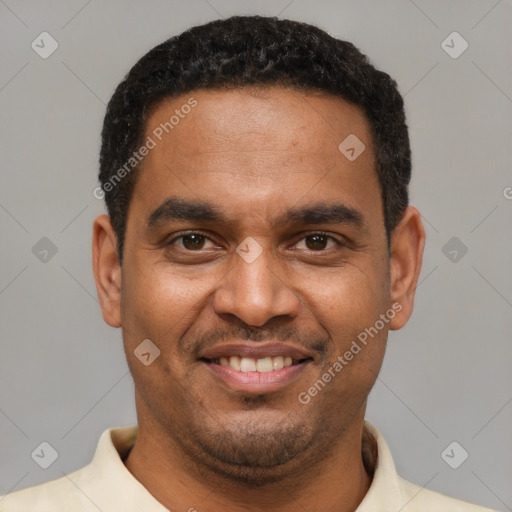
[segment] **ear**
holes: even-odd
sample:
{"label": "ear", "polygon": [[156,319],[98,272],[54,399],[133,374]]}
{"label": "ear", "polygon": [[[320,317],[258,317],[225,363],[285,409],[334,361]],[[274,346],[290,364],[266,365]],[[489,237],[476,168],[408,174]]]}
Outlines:
{"label": "ear", "polygon": [[109,325],[113,327],[121,327],[121,268],[119,262],[117,251],[117,238],[108,215],[103,214],[95,218],[93,225],[92,252],[93,260],[93,268],[97,292],[101,308],[104,321]]}
{"label": "ear", "polygon": [[407,322],[412,314],[416,289],[421,269],[425,240],[425,232],[419,211],[414,207],[408,206],[400,222],[392,233],[391,246],[390,278],[391,302],[396,313],[395,317],[390,322],[390,329],[395,330],[402,328]]}

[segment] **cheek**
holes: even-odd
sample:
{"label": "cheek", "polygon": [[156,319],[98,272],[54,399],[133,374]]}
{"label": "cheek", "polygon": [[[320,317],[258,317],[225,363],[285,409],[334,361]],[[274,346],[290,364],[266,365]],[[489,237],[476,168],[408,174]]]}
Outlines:
{"label": "cheek", "polygon": [[187,355],[183,353],[183,344],[179,342],[194,325],[208,307],[207,302],[215,286],[223,274],[213,271],[172,268],[167,262],[149,263],[147,254],[141,254],[139,266],[128,273],[129,278],[123,281],[122,319],[124,344],[127,357],[133,360],[133,364],[138,368],[138,363],[135,359],[134,350],[145,338],[150,340],[160,349],[160,355],[151,366],[158,368],[160,373],[185,376],[190,361]]}
{"label": "cheek", "polygon": [[[122,317],[123,337],[126,356],[136,387],[144,398],[144,402],[155,407],[154,414],[159,415],[167,408],[161,404],[172,403],[175,409],[179,409],[186,400],[191,398],[192,389],[183,386],[188,367],[179,351],[179,340],[196,318],[208,292],[208,284],[197,278],[191,279],[176,271],[170,271],[169,266],[143,263],[141,258],[141,265],[136,268],[131,267],[128,277],[123,282],[123,300]],[[147,366],[136,356],[139,345],[148,338],[160,351],[157,357]]]}
{"label": "cheek", "polygon": [[123,281],[123,315],[124,325],[130,328],[147,329],[149,333],[160,336],[193,312],[195,306],[199,303],[205,292],[205,284],[200,280],[190,278],[179,272],[161,264],[149,264],[141,259],[141,264],[133,271],[129,273],[129,278]]}
{"label": "cheek", "polygon": [[354,334],[353,329],[362,329],[375,322],[379,315],[387,309],[389,301],[389,287],[385,267],[381,264],[373,263],[370,256],[362,256],[359,260],[335,269],[331,269],[326,272],[319,273],[303,274],[301,278],[302,293],[319,323],[326,327],[332,335]]}
{"label": "cheek", "polygon": [[[366,382],[372,385],[382,363],[391,317],[387,316],[384,322],[381,317],[389,308],[389,291],[386,285],[386,272],[377,265],[361,265],[348,265],[333,272],[320,281],[304,280],[305,294],[309,301],[308,305],[318,324],[327,331],[332,342],[322,364],[322,371],[330,369],[337,374],[342,374],[347,378],[337,379],[337,386],[354,386],[357,381],[364,387]],[[332,367],[339,357],[343,359],[341,363],[343,370],[338,366],[336,372]]]}

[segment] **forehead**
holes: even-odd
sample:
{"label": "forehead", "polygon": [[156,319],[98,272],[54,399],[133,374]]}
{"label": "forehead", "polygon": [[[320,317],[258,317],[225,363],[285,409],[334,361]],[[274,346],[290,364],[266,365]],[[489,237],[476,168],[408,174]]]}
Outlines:
{"label": "forehead", "polygon": [[[303,92],[292,89],[245,87],[240,89],[218,91],[201,90],[163,101],[155,108],[147,121],[145,139],[152,139],[154,146],[144,159],[133,199],[154,209],[171,196],[181,196],[193,200],[214,202],[226,210],[246,211],[270,218],[273,211],[281,210],[285,203],[290,207],[303,199],[304,203],[341,201],[349,207],[364,209],[380,199],[369,123],[360,109],[337,97],[316,92]],[[345,139],[359,152],[364,149],[356,159],[347,158]]]}
{"label": "forehead", "polygon": [[302,91],[286,88],[243,87],[229,90],[200,90],[161,102],[153,111],[147,122],[146,134],[151,135],[156,131],[157,142],[161,142],[175,153],[189,157],[199,154],[234,151],[238,153],[256,151],[260,154],[266,151],[279,152],[291,152],[302,155],[308,154],[317,158],[337,156],[337,146],[348,134],[354,134],[371,144],[369,123],[359,108],[337,97],[316,91]]}

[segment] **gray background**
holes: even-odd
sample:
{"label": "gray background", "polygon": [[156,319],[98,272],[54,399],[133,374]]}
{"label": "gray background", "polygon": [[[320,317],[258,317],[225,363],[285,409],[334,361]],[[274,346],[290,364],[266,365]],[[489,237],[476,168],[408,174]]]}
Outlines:
{"label": "gray background", "polygon": [[[512,509],[512,371],[512,281],[511,198],[512,84],[511,3],[506,1],[315,1],[287,0],[267,2],[216,0],[130,2],[87,0],[35,2],[0,0],[1,76],[0,84],[1,152],[0,220],[2,231],[2,264],[0,268],[0,296],[2,355],[0,362],[0,495],[64,475],[88,463],[104,428],[134,424],[133,383],[125,362],[120,333],[102,323],[91,268],[91,223],[104,207],[92,194],[96,181],[100,130],[106,104],[118,82],[141,55],[158,43],[193,25],[237,13],[276,15],[317,24],[335,36],[352,41],[380,67],[395,77],[406,100],[414,161],[411,201],[422,211],[427,232],[427,245],[414,316],[402,331],[391,334],[385,364],[370,399],[367,417],[386,436],[400,474],[420,485],[504,511]],[[50,442],[60,456],[47,470],[40,468],[30,455],[42,441]],[[48,59],[42,59],[30,46],[42,31],[48,31],[60,46]],[[440,43],[455,30],[470,44],[467,50],[455,60],[444,51]],[[440,454],[454,440],[470,454],[458,470],[449,467]],[[31,250],[42,237],[50,238],[58,252],[43,263]],[[464,256],[457,246],[442,248],[454,236],[469,249]],[[462,456],[456,447],[452,460]]]}

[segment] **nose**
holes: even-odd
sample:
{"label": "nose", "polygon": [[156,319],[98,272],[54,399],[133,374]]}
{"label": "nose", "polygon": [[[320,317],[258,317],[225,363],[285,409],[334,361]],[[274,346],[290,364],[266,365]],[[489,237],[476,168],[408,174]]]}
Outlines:
{"label": "nose", "polygon": [[222,281],[214,295],[213,303],[214,311],[219,315],[231,314],[236,316],[247,325],[260,327],[273,317],[286,315],[293,318],[298,314],[300,303],[299,299],[287,283],[283,272],[280,272],[280,265],[273,255],[269,254],[270,250],[266,249],[253,261],[247,261],[238,254],[233,254],[233,266]]}

